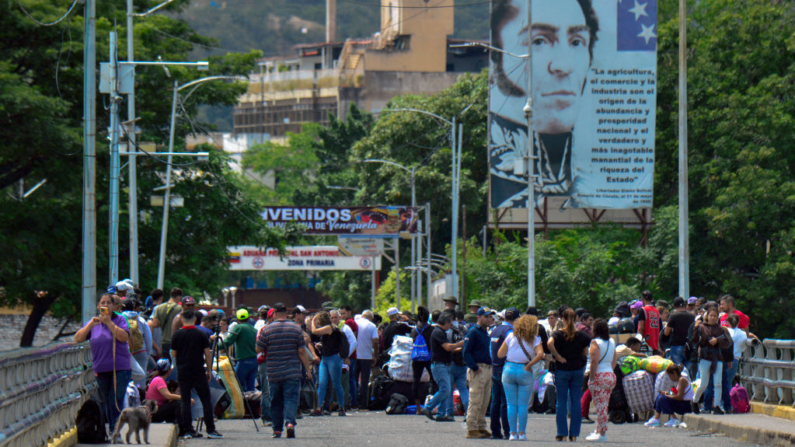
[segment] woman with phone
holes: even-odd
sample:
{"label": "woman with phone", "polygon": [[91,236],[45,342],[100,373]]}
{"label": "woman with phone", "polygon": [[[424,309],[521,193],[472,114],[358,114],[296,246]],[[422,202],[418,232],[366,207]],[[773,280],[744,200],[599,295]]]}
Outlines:
{"label": "woman with phone", "polygon": [[684,415],[692,412],[691,404],[695,395],[692,385],[689,379],[682,375],[682,366],[675,364],[671,364],[665,372],[670,380],[677,384],[676,388],[668,391],[658,390],[659,396],[655,401],[655,415],[643,425],[651,427],[659,426],[661,414],[671,415],[669,421],[665,423],[665,427],[674,427],[680,424],[680,421],[676,418],[676,414]]}
{"label": "woman with phone", "polygon": [[698,346],[698,372],[702,384],[697,388],[692,405],[693,412],[698,413],[698,400],[712,381],[714,391],[714,399],[713,414],[725,414],[720,408],[722,393],[722,380],[724,363],[733,361],[733,352],[727,348],[732,347],[732,340],[727,328],[720,326],[718,308],[715,304],[707,307],[704,319],[704,323],[696,321],[693,332],[692,342]]}
{"label": "woman with phone", "polygon": [[105,293],[100,297],[98,305],[99,315],[92,318],[75,335],[75,342],[81,343],[89,339],[92,357],[92,365],[99,387],[99,392],[102,398],[104,413],[112,431],[113,431],[124,404],[124,397],[127,386],[131,379],[132,361],[128,348],[129,330],[126,320],[123,316],[113,312],[113,295]]}

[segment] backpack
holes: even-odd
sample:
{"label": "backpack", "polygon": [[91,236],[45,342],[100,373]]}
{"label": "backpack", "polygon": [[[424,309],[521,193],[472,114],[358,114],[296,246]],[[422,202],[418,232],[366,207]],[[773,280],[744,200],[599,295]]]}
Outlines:
{"label": "backpack", "polygon": [[350,345],[348,341],[347,337],[343,330],[334,328],[334,330],[337,334],[338,338],[339,338],[340,350],[339,354],[342,359],[347,359],[350,355]]}
{"label": "backpack", "polygon": [[736,384],[730,391],[730,397],[732,409],[734,413],[750,413],[750,404],[749,399],[746,388],[740,385],[741,384]]}
{"label": "backpack", "polygon": [[409,402],[408,398],[401,394],[395,393],[391,395],[390,400],[386,409],[386,414],[392,415],[399,414],[404,414]]}
{"label": "backpack", "polygon": [[[451,328],[452,338],[451,343],[457,343],[465,339],[466,333],[465,328],[461,326],[458,327],[454,326]],[[464,360],[462,351],[453,351],[452,354],[452,360],[454,365],[461,366],[467,366]]]}
{"label": "backpack", "polygon": [[137,316],[127,319],[130,332],[129,344],[130,352],[134,354],[144,349],[144,340],[143,335],[139,326],[139,321]]}
{"label": "backpack", "polygon": [[421,331],[418,331],[412,347],[411,356],[411,361],[419,361],[426,362],[431,360],[431,355],[430,351],[422,334]]}
{"label": "backpack", "polygon": [[391,399],[391,391],[394,381],[385,375],[382,375],[375,378],[375,379],[371,384],[370,400],[369,405],[369,410],[374,411],[384,410],[388,406]]}
{"label": "backpack", "polygon": [[98,403],[94,399],[90,399],[83,404],[78,412],[76,417],[77,439],[79,443],[88,444],[105,444],[108,440],[105,424],[105,416]]}

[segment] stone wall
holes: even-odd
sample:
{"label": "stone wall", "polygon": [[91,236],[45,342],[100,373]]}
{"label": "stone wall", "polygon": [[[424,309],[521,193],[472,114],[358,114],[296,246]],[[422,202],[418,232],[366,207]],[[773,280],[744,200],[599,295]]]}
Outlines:
{"label": "stone wall", "polygon": [[[21,315],[5,314],[0,316],[0,351],[12,350],[18,348],[22,335],[23,331],[28,319],[28,315]],[[53,339],[58,333],[65,320],[45,316],[42,320],[36,332],[34,343],[36,347],[45,345],[51,343]],[[70,322],[64,330],[66,333],[78,330],[81,326],[76,322]],[[59,341],[65,342],[73,340],[71,336],[69,337],[62,337]]]}

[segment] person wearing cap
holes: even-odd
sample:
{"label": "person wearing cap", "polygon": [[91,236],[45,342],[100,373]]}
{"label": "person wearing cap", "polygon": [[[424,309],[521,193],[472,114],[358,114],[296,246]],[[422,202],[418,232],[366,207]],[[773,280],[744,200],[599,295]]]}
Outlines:
{"label": "person wearing cap", "polygon": [[150,328],[161,328],[161,358],[169,358],[170,352],[171,338],[173,326],[172,324],[177,315],[182,312],[181,302],[183,293],[182,289],[175,287],[170,291],[170,298],[168,302],[158,305],[149,324]]}
{"label": "person wearing cap", "polygon": [[266,305],[263,305],[258,308],[257,312],[258,318],[254,325],[254,329],[258,332],[267,324],[268,316],[268,311],[270,310],[270,306]]}
{"label": "person wearing cap", "polygon": [[696,314],[696,304],[699,298],[692,296],[688,298],[687,303],[686,310],[691,313],[695,316]]}
{"label": "person wearing cap", "polygon": [[643,307],[638,316],[638,332],[643,338],[647,339],[647,343],[655,355],[660,355],[659,340],[661,325],[660,313],[653,304],[653,300],[652,293],[647,290],[642,292],[642,297]]}
{"label": "person wearing cap", "polygon": [[457,306],[459,303],[457,297],[453,296],[449,296],[449,297],[443,299],[443,301],[445,308],[444,310],[450,310],[455,311]]}
{"label": "person wearing cap", "polygon": [[[191,296],[183,296],[181,300],[182,311],[187,310],[191,310],[197,313],[197,319],[201,319],[201,315],[196,308],[196,303],[195,299]],[[183,326],[182,314],[180,313],[172,320],[172,334],[176,331]]]}
{"label": "person wearing cap", "polygon": [[181,396],[170,391],[166,383],[166,379],[171,373],[171,362],[167,359],[161,359],[157,361],[155,369],[155,375],[152,379],[146,391],[145,400],[153,400],[157,402],[157,411],[152,416],[152,422],[157,423],[179,423],[181,416],[180,406]]}
{"label": "person wearing cap", "polygon": [[[234,369],[237,377],[241,385],[243,392],[254,391],[255,387],[258,366],[257,359],[256,344],[257,332],[251,324],[248,324],[249,314],[247,308],[241,308],[236,311],[236,317],[238,324],[231,328],[226,338],[220,340],[222,348],[227,349],[233,345],[236,359]],[[216,336],[214,334],[210,339],[215,340]]]}
{"label": "person wearing cap", "polygon": [[477,316],[476,316],[478,309],[482,306],[479,300],[471,300],[468,305],[468,312],[463,319],[468,323],[472,322],[470,323],[476,324],[477,320]]}
{"label": "person wearing cap", "polygon": [[490,350],[492,362],[492,396],[490,412],[491,417],[490,420],[491,436],[495,439],[504,439],[510,432],[507,409],[507,401],[503,390],[502,375],[506,360],[498,356],[499,350],[506,338],[513,330],[513,324],[521,312],[515,307],[510,307],[504,311],[504,321],[493,329],[490,336]]}
{"label": "person wearing cap", "polygon": [[306,331],[306,321],[307,311],[305,307],[299,304],[294,307],[292,315],[292,318],[296,324],[297,324],[301,327],[303,331]]}
{"label": "person wearing cap", "polygon": [[[122,314],[127,319],[131,334],[131,338],[129,343],[132,356],[144,373],[148,370],[147,366],[152,352],[152,338],[151,331],[146,322],[140,315],[139,302],[133,298],[125,298],[122,302]],[[145,388],[146,380],[145,374],[142,380],[136,380],[136,384],[141,388]],[[142,341],[142,345],[133,347],[136,343],[136,339]],[[136,330],[140,333],[141,339],[137,338]],[[132,321],[138,324],[132,324],[131,321]]]}
{"label": "person wearing cap", "polygon": [[[442,312],[439,316],[437,324],[432,332],[430,341],[426,341],[431,351],[431,369],[433,378],[439,389],[425,406],[418,408],[418,412],[430,419],[439,422],[454,422],[452,406],[448,406],[448,400],[452,395],[450,379],[450,367],[452,360],[452,352],[463,347],[464,341],[450,344],[446,331],[452,328],[452,315],[448,312]],[[436,419],[432,414],[433,408],[438,408]]]}
{"label": "person wearing cap", "polygon": [[469,384],[469,404],[467,412],[467,439],[478,439],[491,437],[491,433],[487,429],[485,417],[491,393],[492,379],[492,362],[490,354],[490,345],[491,341],[487,330],[493,323],[496,312],[487,307],[480,307],[477,311],[477,325],[472,327],[468,332],[464,340],[463,356],[468,369],[467,377]]}
{"label": "person wearing cap", "polygon": [[690,371],[691,364],[685,357],[685,346],[688,340],[688,330],[695,321],[695,316],[686,310],[685,305],[684,297],[677,297],[673,300],[674,312],[669,315],[666,327],[663,332],[665,336],[670,337],[670,349],[667,357],[678,365],[684,365]]}
{"label": "person wearing cap", "polygon": [[630,304],[630,311],[631,317],[633,321],[634,326],[634,330],[637,334],[638,330],[639,315],[642,311],[643,307],[643,303],[639,300],[633,300]]}
{"label": "person wearing cap", "polygon": [[394,337],[399,335],[406,336],[410,334],[411,330],[410,326],[400,321],[400,317],[401,315],[397,308],[392,307],[387,310],[387,314],[390,321],[384,332],[382,351],[384,354],[391,348]]}

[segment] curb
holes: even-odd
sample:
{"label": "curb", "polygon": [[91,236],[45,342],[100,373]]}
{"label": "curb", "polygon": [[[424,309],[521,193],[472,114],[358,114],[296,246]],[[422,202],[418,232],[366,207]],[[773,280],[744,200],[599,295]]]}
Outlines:
{"label": "curb", "polygon": [[708,432],[719,432],[740,441],[754,444],[776,446],[795,446],[795,434],[791,432],[774,430],[768,430],[709,419],[697,415],[687,414],[683,419],[689,429],[697,431]]}
{"label": "curb", "polygon": [[168,424],[170,428],[170,433],[166,437],[166,443],[164,447],[176,447],[178,439],[178,429],[176,424]]}
{"label": "curb", "polygon": [[778,405],[767,404],[755,402],[751,402],[751,413],[762,414],[773,417],[781,418],[795,421],[795,408]]}

